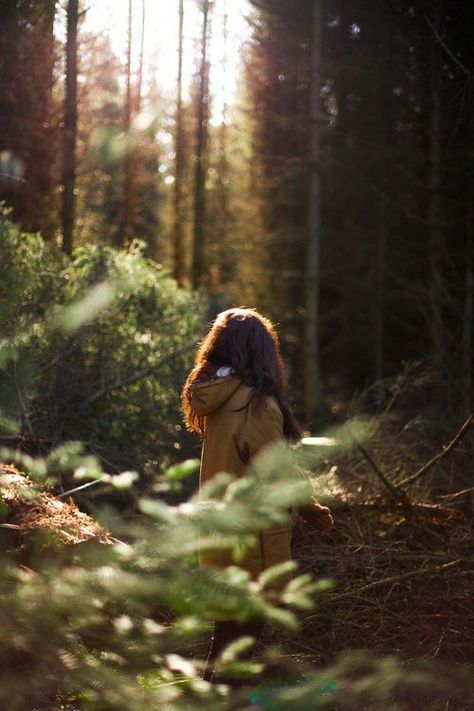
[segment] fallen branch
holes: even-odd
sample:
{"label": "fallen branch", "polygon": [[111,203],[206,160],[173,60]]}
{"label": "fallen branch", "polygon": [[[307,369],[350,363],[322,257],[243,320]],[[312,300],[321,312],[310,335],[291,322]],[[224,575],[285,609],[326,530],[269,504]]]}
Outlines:
{"label": "fallen branch", "polygon": [[450,442],[439,452],[421,467],[413,474],[397,483],[397,487],[403,487],[416,481],[423,476],[456,447],[474,423],[474,414],[471,414]]}
{"label": "fallen branch", "polygon": [[384,473],[376,463],[372,457],[364,447],[359,443],[357,443],[357,447],[371,467],[378,478],[393,498],[407,505],[408,501],[406,494],[391,483]]}
{"label": "fallen branch", "polygon": [[452,500],[457,498],[463,495],[470,493],[474,491],[474,486],[472,486],[457,492],[443,495],[440,495],[439,498]]}
{"label": "fallen branch", "polygon": [[406,504],[408,501],[405,493],[397,488],[397,486],[393,485],[373,458],[352,432],[349,426],[346,427],[350,437],[359,451],[366,460],[379,480],[392,497],[398,501]]}
{"label": "fallen branch", "polygon": [[440,566],[433,566],[421,568],[397,575],[380,579],[367,584],[357,589],[348,591],[340,594],[330,594],[330,600],[340,600],[349,597],[353,597],[372,589],[385,585],[393,584],[414,578],[435,575],[455,567],[459,565],[461,561],[457,559]]}

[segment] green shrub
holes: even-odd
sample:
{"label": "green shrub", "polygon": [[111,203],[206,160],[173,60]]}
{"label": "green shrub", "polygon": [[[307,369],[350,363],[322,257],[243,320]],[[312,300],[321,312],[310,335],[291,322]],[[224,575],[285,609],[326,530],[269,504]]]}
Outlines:
{"label": "green shrub", "polygon": [[64,441],[80,440],[112,469],[139,467],[145,474],[183,457],[182,447],[189,441],[181,428],[179,393],[187,371],[191,366],[195,345],[203,326],[203,304],[199,297],[179,287],[163,268],[143,255],[142,246],[139,242],[127,253],[103,245],[79,247],[69,260],[39,236],[20,232],[14,224],[4,221],[0,226],[0,315],[4,340],[0,352],[0,378],[4,434],[10,432],[16,422],[23,447],[42,455]]}

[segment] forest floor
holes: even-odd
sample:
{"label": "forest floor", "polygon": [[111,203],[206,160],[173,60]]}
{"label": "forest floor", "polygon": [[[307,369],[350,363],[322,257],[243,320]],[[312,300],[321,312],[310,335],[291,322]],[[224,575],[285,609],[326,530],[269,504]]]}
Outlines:
{"label": "forest floor", "polygon": [[[341,660],[349,651],[373,660],[365,670],[366,679],[386,658],[399,659],[399,681],[393,681],[394,693],[388,708],[473,711],[474,703],[473,669],[474,665],[474,550],[472,469],[474,448],[474,423],[472,414],[463,424],[457,420],[440,423],[430,410],[431,397],[419,398],[419,392],[430,392],[431,380],[419,381],[416,374],[396,383],[383,413],[371,417],[371,436],[362,444],[354,439],[354,447],[326,464],[334,471],[335,493],[327,502],[336,520],[330,533],[316,533],[299,520],[293,531],[292,552],[301,573],[310,573],[317,579],[331,579],[334,588],[318,597],[313,611],[299,613],[301,627],[297,634],[266,628],[260,650],[276,643],[283,652],[283,666],[296,663],[313,672],[341,669]],[[402,689],[405,670],[430,669],[431,690],[423,701]],[[362,413],[372,394],[366,392],[353,404],[356,414]],[[353,708],[385,708],[383,704],[365,705],[354,699]]]}
{"label": "forest floor", "polygon": [[318,534],[298,524],[294,533],[294,556],[299,562],[301,572],[310,572],[317,578],[324,577],[335,581],[334,590],[321,596],[314,613],[305,616],[301,634],[290,645],[294,652],[318,665],[332,663],[339,652],[352,649],[364,649],[375,655],[396,654],[407,660],[441,658],[455,662],[474,662],[474,650],[472,642],[474,635],[474,566],[473,559],[474,545],[472,521],[467,512],[453,506],[415,505],[408,510],[383,503],[365,504],[353,501],[334,506],[335,525],[329,534]]}
{"label": "forest floor", "polygon": [[[468,711],[474,709],[474,695],[471,681],[474,658],[474,578],[472,517],[462,507],[427,505],[413,506],[410,511],[380,503],[370,505],[353,501],[333,505],[335,524],[331,532],[319,535],[298,521],[293,534],[293,554],[299,565],[299,572],[311,572],[317,579],[324,578],[334,581],[334,589],[320,596],[313,611],[299,614],[301,627],[296,635],[267,626],[259,646],[260,652],[275,644],[280,650],[279,670],[301,669],[305,673],[323,673],[325,683],[357,678],[351,662],[346,671],[340,660],[350,652],[362,653],[365,679],[372,678],[372,688],[357,693],[348,709],[401,708],[416,711]],[[387,682],[387,667],[383,661],[396,655],[399,661],[398,680],[394,672],[393,691],[387,706],[371,699],[370,694]],[[431,680],[422,698],[407,687],[404,676],[409,669],[418,670],[424,663]],[[377,663],[385,670],[384,681],[376,680]]]}
{"label": "forest floor", "polygon": [[[422,702],[409,696],[395,698],[402,685],[394,682],[394,708],[467,710],[474,709],[473,684],[464,682],[467,674],[471,679],[474,662],[474,546],[471,485],[473,441],[472,419],[465,439],[456,441],[457,449],[442,447],[437,455],[442,465],[426,467],[413,451],[412,433],[395,418],[381,421],[379,432],[370,446],[374,459],[363,449],[342,458],[342,466],[334,466],[338,490],[329,504],[336,520],[332,530],[324,534],[316,533],[299,520],[293,531],[292,549],[301,573],[310,573],[317,579],[330,579],[335,587],[318,598],[314,610],[300,614],[301,630],[295,635],[267,627],[260,648],[277,643],[289,665],[296,661],[309,671],[340,669],[340,659],[349,652],[365,654],[375,661],[396,656],[403,671],[424,665],[440,683]],[[403,488],[393,492],[383,484],[376,471],[381,460],[386,471],[413,468],[424,475]],[[355,701],[353,708],[384,708],[381,704],[364,706]],[[391,446],[393,460],[387,453]]]}

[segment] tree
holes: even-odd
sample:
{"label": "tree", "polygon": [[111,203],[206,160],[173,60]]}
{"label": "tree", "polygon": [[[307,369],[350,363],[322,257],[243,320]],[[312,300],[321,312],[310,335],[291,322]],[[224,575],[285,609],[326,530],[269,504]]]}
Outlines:
{"label": "tree", "polygon": [[141,24],[140,39],[139,61],[137,83],[135,113],[139,114],[141,110],[142,94],[144,63],[144,48],[145,36],[146,14],[146,0],[142,0]]}
{"label": "tree", "polygon": [[[457,404],[465,397],[459,392],[461,361],[463,374],[468,373],[470,316],[460,317],[470,313],[470,279],[466,275],[466,221],[470,222],[468,206],[468,122],[474,56],[464,28],[472,24],[473,7],[465,5],[454,14],[448,5],[421,0],[408,6],[398,1],[379,6],[364,0],[354,10],[341,0],[327,0],[322,15],[322,49],[320,79],[320,154],[321,229],[325,237],[320,247],[319,310],[319,346],[325,384],[346,382],[349,388],[396,373],[402,360],[428,358],[445,372],[447,363],[457,363],[443,386]],[[253,33],[247,64],[248,110],[252,112],[252,167],[255,185],[249,197],[262,217],[251,240],[264,245],[261,261],[253,260],[260,279],[259,303],[279,321],[284,335],[284,351],[292,367],[293,387],[302,402],[308,395],[300,347],[307,312],[302,273],[309,263],[300,217],[310,210],[311,193],[307,188],[307,106],[310,99],[309,2],[287,4],[277,0],[258,0],[252,21]],[[383,399],[383,384],[378,392]]]}
{"label": "tree", "polygon": [[320,118],[322,11],[321,0],[312,0],[311,68],[310,88],[309,137],[309,179],[308,202],[308,230],[306,247],[305,272],[305,351],[304,355],[305,367],[305,417],[308,424],[315,422],[318,410],[322,404],[319,352],[318,344],[319,332],[319,301],[318,294],[320,278],[320,245],[321,241],[320,188],[321,177]]}
{"label": "tree", "polygon": [[77,66],[78,0],[68,0],[67,11],[66,69],[65,80],[64,141],[63,168],[62,181],[63,191],[62,214],[61,212],[63,237],[62,245],[63,251],[70,254],[72,250],[74,241],[75,201],[76,161],[77,115]]}
{"label": "tree", "polygon": [[463,310],[462,351],[463,393],[463,409],[466,417],[473,412],[473,342],[474,320],[474,240],[473,236],[474,226],[474,156],[472,140],[474,140],[474,112],[471,99],[471,104],[469,108],[469,126],[468,135],[470,139],[468,144],[469,148],[466,212],[466,240],[465,263],[465,290]]}
{"label": "tree", "polygon": [[123,158],[117,147],[120,141],[123,116],[121,89],[119,82],[122,64],[111,48],[110,38],[105,35],[99,36],[83,30],[80,34],[81,78],[81,87],[78,111],[78,122],[75,244],[102,241],[109,244],[113,242],[120,223],[123,189],[117,177],[123,165]]}
{"label": "tree", "polygon": [[205,190],[209,110],[209,66],[207,57],[209,33],[209,17],[211,6],[210,0],[202,0],[202,28],[199,71],[198,77],[197,114],[195,164],[193,241],[192,260],[192,285],[195,289],[202,285],[204,269],[204,241],[206,212],[205,207]]}
{"label": "tree", "polygon": [[184,248],[183,243],[184,239],[183,228],[183,186],[184,138],[183,115],[182,80],[183,54],[184,0],[179,0],[178,62],[175,132],[175,154],[174,209],[173,242],[173,274],[178,283],[182,284],[184,279]]}
{"label": "tree", "polygon": [[133,228],[133,211],[134,207],[133,190],[133,174],[132,141],[131,123],[133,108],[132,85],[132,0],[128,0],[128,18],[126,64],[125,75],[126,89],[123,113],[123,128],[125,151],[123,169],[123,187],[122,210],[121,218],[118,231],[115,236],[115,246],[124,246],[132,236]]}
{"label": "tree", "polygon": [[428,203],[428,252],[430,317],[429,322],[433,362],[440,371],[444,366],[445,352],[443,314],[442,307],[444,286],[442,270],[443,258],[442,195],[441,172],[442,157],[441,152],[442,111],[441,96],[441,67],[439,43],[436,34],[439,34],[442,18],[442,0],[432,0],[432,10],[434,30],[431,36],[430,81],[430,108],[428,122],[429,148],[428,175],[429,196]]}
{"label": "tree", "polygon": [[15,217],[26,230],[41,230],[46,237],[52,238],[58,226],[56,196],[55,198],[58,134],[57,108],[53,91],[55,83],[55,47],[54,26],[56,3],[52,0],[3,0],[0,4],[0,105],[0,200],[4,200],[13,208]]}

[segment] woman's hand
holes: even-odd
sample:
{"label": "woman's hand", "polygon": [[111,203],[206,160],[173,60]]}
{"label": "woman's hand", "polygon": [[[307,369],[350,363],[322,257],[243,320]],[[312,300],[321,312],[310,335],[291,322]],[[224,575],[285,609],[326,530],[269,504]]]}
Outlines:
{"label": "woman's hand", "polygon": [[299,517],[308,525],[315,530],[322,532],[326,532],[332,528],[334,521],[333,517],[329,508],[320,504],[313,496],[310,503],[299,507],[298,512]]}

